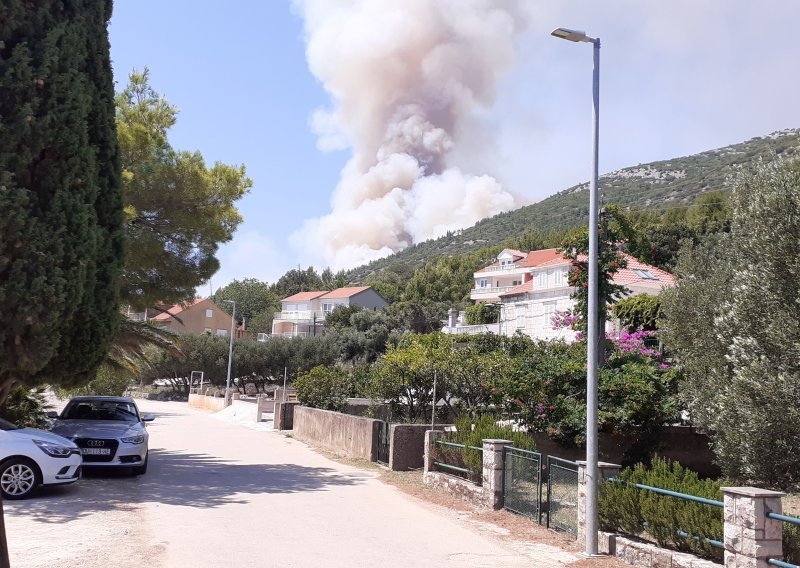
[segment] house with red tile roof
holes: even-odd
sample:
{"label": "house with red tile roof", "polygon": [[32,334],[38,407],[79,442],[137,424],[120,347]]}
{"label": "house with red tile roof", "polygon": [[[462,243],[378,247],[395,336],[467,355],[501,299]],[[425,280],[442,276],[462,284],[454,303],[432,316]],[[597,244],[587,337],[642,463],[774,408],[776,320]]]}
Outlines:
{"label": "house with red tile roof", "polygon": [[319,291],[301,292],[282,299],[282,311],[276,313],[273,320],[272,336],[281,336],[285,337],[317,335],[323,333],[326,316],[338,306],[359,306],[367,310],[378,310],[388,306],[387,302],[369,286],[359,287],[345,287],[330,291]]}
{"label": "house with red tile roof", "polygon": [[[157,310],[157,315],[149,318],[152,323],[168,328],[178,333],[192,333],[197,334],[208,333],[220,336],[229,336],[231,327],[231,315],[223,311],[209,298],[198,298],[188,302],[175,305],[165,309]],[[235,331],[235,337],[249,339],[253,335],[239,326]],[[153,309],[147,312],[152,313]]]}
{"label": "house with red tile roof", "polygon": [[[477,302],[500,303],[499,333],[510,336],[519,331],[536,339],[563,339],[570,341],[574,339],[574,332],[568,329],[554,329],[551,321],[556,312],[565,312],[573,308],[575,302],[570,298],[575,289],[568,284],[568,271],[573,264],[556,249],[545,249],[526,253],[508,248],[499,254],[496,262],[474,273],[475,284],[470,297]],[[656,296],[663,288],[674,286],[674,277],[669,273],[639,261],[626,253],[622,253],[627,261],[627,267],[618,271],[614,277],[614,283],[625,285],[632,295],[647,293]]]}

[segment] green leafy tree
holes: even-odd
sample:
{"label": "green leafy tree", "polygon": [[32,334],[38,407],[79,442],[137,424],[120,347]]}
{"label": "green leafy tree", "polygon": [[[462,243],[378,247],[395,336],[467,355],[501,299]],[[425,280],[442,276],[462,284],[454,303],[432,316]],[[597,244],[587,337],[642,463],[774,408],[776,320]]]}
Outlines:
{"label": "green leafy tree", "polygon": [[612,306],[612,313],[614,317],[620,320],[622,326],[631,331],[638,330],[657,330],[657,322],[661,316],[661,301],[660,297],[647,294],[641,294],[620,300]]}
{"label": "green leafy tree", "polygon": [[[618,249],[618,245],[634,238],[634,232],[627,218],[615,207],[608,207],[600,216],[598,227],[598,325],[600,329],[599,337],[602,339],[605,326],[608,316],[608,307],[618,301],[628,291],[625,287],[613,282],[614,274],[627,266],[627,261]],[[568,274],[568,284],[576,289],[572,296],[575,302],[575,310],[579,317],[573,327],[586,334],[588,318],[588,263],[589,235],[587,229],[581,229],[562,241],[561,247],[564,257],[572,261],[572,267]]]}
{"label": "green leafy tree", "polygon": [[363,307],[356,305],[340,305],[333,309],[325,318],[325,325],[326,329],[340,329],[348,327],[351,327],[351,316],[358,312],[362,311]]}
{"label": "green leafy tree", "polygon": [[365,284],[371,287],[390,304],[397,302],[402,300],[404,290],[408,282],[413,276],[415,271],[412,264],[399,262],[389,266],[384,270],[369,275],[366,279]]}
{"label": "green leafy tree", "polygon": [[383,310],[390,328],[396,330],[404,330],[423,334],[441,330],[443,323],[447,316],[448,304],[444,303],[436,303],[428,301],[400,301],[389,306]]}
{"label": "green leafy tree", "polygon": [[122,249],[122,206],[120,196],[119,158],[114,121],[114,98],[107,29],[112,2],[44,0],[33,4],[20,0],[4,1],[0,21],[0,209],[0,300],[3,307],[0,329],[0,401],[4,400],[16,384],[42,382],[72,386],[89,379],[103,360],[118,324],[118,291]]}
{"label": "green leafy tree", "polygon": [[[271,320],[275,312],[280,310],[280,301],[270,285],[254,278],[246,278],[242,280],[234,280],[228,285],[217,290],[213,300],[219,307],[228,314],[232,314],[232,305],[225,300],[235,301],[236,305],[237,322],[241,323],[245,318],[248,323],[248,328],[252,330],[252,323],[254,318],[268,314],[271,330]],[[259,326],[263,327],[266,322],[262,323],[258,320]]]}
{"label": "green leafy tree", "polygon": [[140,310],[159,303],[173,304],[193,298],[197,287],[208,280],[220,268],[216,255],[219,245],[230,240],[242,219],[234,204],[246,194],[253,183],[246,176],[244,166],[232,166],[218,162],[212,168],[207,167],[201,154],[175,150],[168,141],[168,131],[176,122],[177,109],[150,86],[147,68],[141,73],[131,72],[127,87],[116,97],[117,125],[123,174],[123,190],[126,220],[125,231],[127,242],[121,300]]}
{"label": "green leafy tree", "polygon": [[[713,446],[724,473],[735,478],[781,487],[800,482],[800,345],[797,340],[800,335],[800,163],[778,161],[741,174],[732,182],[731,207],[731,234],[724,247],[705,248],[701,251],[713,264],[706,267],[693,262],[663,307],[669,330],[666,336],[685,363],[690,379],[685,386],[695,421],[713,432]],[[701,304],[698,312],[717,313],[717,318],[700,323],[697,314],[688,313],[681,303]],[[694,328],[699,334],[691,344],[680,335]],[[697,352],[707,345],[715,351],[715,356]],[[716,312],[708,303],[712,294],[719,305]],[[706,364],[708,369],[704,377],[697,374]]]}
{"label": "green leafy tree", "polygon": [[320,276],[312,266],[305,270],[299,269],[293,269],[285,273],[274,285],[274,290],[280,299],[296,294],[300,292],[325,290],[323,282]]}
{"label": "green leafy tree", "polygon": [[317,366],[302,374],[292,384],[297,390],[298,399],[303,405],[326,410],[341,411],[347,408],[347,398],[353,395],[353,382],[346,372],[336,367]]}
{"label": "green leafy tree", "polygon": [[497,304],[490,304],[481,302],[466,308],[466,319],[468,325],[476,325],[497,323],[499,321],[500,311],[500,306]]}
{"label": "green leafy tree", "polygon": [[404,301],[421,302],[439,302],[460,305],[464,305],[469,298],[470,292],[474,286],[474,272],[490,262],[497,249],[483,249],[475,253],[451,257],[443,257],[434,262],[427,263],[416,271],[406,286],[403,296]]}
{"label": "green leafy tree", "polygon": [[348,280],[344,271],[340,271],[335,273],[329,268],[325,268],[320,275],[321,287],[322,289],[331,291],[348,285]]}
{"label": "green leafy tree", "polygon": [[413,423],[424,421],[430,414],[435,365],[435,361],[431,354],[430,345],[409,338],[396,347],[389,347],[373,367],[369,383],[366,388],[366,394],[372,398],[389,404],[393,417]]}

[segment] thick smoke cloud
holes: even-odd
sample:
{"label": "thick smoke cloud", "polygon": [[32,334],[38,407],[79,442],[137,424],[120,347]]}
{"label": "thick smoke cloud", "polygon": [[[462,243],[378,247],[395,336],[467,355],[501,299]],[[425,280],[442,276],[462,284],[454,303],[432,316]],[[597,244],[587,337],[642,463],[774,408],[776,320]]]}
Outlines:
{"label": "thick smoke cloud", "polygon": [[333,109],[316,113],[312,120],[322,150],[350,148],[352,153],[331,200],[332,212],[320,218],[309,220],[292,238],[297,245],[335,268],[349,267],[393,253],[413,244],[475,223],[479,219],[514,208],[514,198],[492,177],[469,171],[469,165],[453,163],[452,152],[479,110],[492,105],[499,76],[513,64],[516,55],[514,42],[525,21],[515,0],[298,0],[296,4],[305,21],[308,63],[311,70],[332,96]]}

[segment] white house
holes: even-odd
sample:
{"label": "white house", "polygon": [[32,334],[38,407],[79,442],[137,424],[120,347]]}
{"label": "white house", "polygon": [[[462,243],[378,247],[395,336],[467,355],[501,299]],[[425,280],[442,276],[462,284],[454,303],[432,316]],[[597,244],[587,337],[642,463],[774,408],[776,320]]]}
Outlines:
{"label": "white house", "polygon": [[[536,339],[553,339],[560,338],[570,341],[574,340],[574,331],[567,329],[554,329],[552,318],[558,312],[565,312],[575,306],[571,296],[575,289],[568,284],[568,272],[572,265],[571,260],[565,259],[557,249],[548,249],[528,252],[506,249],[499,254],[495,263],[474,273],[475,284],[470,297],[476,301],[501,303],[499,334],[510,336],[519,331]],[[627,286],[632,295],[645,293],[656,295],[665,287],[674,286],[674,279],[671,274],[642,262],[623,252],[629,266],[616,272],[613,282]]]}
{"label": "white house", "polygon": [[345,287],[330,291],[321,291],[301,292],[283,299],[281,312],[275,313],[272,328],[272,336],[297,336],[318,335],[322,333],[326,316],[336,307],[357,305],[367,310],[377,310],[389,306],[387,302],[369,286],[362,287]]}

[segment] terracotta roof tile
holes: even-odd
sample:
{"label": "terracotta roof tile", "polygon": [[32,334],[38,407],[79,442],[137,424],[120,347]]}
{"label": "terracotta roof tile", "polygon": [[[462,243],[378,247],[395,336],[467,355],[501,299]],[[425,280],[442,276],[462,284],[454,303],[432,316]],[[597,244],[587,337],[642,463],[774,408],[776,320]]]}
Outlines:
{"label": "terracotta roof tile", "polygon": [[315,299],[329,293],[328,291],[310,291],[306,292],[300,292],[288,297],[282,299],[283,302],[290,301],[306,301]]}
{"label": "terracotta roof tile", "polygon": [[165,321],[187,309],[205,300],[204,298],[197,298],[184,304],[178,304],[174,305],[163,312],[151,319],[155,320],[160,321]]}
{"label": "terracotta roof tile", "polygon": [[533,290],[533,282],[532,280],[514,288],[498,295],[501,297],[524,294]]}
{"label": "terracotta roof tile", "polygon": [[563,261],[565,260],[559,250],[555,248],[545,249],[529,252],[522,262],[520,266],[525,267],[537,267],[555,262]]}
{"label": "terracotta roof tile", "polygon": [[339,288],[327,293],[321,298],[325,299],[348,298],[354,296],[370,288],[369,286],[362,286],[360,287],[347,287]]}

